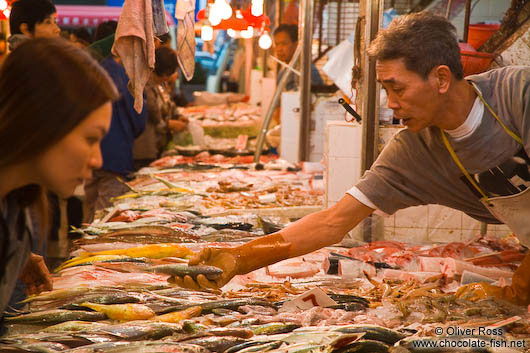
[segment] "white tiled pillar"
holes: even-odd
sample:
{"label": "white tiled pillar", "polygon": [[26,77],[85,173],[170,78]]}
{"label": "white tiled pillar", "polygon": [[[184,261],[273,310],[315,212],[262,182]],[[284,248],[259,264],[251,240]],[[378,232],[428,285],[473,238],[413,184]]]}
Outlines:
{"label": "white tiled pillar", "polygon": [[[326,125],[326,139],[324,153],[324,160],[326,165],[325,182],[325,204],[329,207],[337,203],[345,194],[360,178],[361,158],[362,128],[359,124],[342,121],[328,121]],[[358,230],[355,229],[350,232],[350,237],[358,240],[362,240]]]}

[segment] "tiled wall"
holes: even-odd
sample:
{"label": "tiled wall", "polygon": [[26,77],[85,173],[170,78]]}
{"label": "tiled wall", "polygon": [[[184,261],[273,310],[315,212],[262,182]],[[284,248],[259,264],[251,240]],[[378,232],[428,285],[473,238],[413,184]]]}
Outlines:
{"label": "tiled wall", "polygon": [[[373,236],[374,240],[385,239],[414,243],[449,242],[470,240],[479,234],[481,226],[479,222],[459,211],[438,205],[429,205],[408,208],[397,212],[393,216],[376,218]],[[359,180],[360,176],[362,130],[361,125],[336,121],[327,123],[326,136],[326,144],[324,156],[327,165],[325,178],[327,207],[334,205],[342,198],[347,190]],[[380,127],[379,132],[381,147],[389,141],[398,128],[394,127]],[[511,232],[505,225],[488,225],[488,235],[503,236]],[[350,233],[350,237],[357,240],[362,240],[358,227]]]}

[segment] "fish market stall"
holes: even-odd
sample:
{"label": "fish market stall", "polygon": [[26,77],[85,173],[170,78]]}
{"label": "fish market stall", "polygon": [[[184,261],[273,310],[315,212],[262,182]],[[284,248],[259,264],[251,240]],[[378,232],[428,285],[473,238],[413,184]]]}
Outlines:
{"label": "fish market stall", "polygon": [[[479,237],[467,243],[419,245],[390,241],[374,242],[351,248],[330,247],[235,277],[220,290],[194,290],[179,288],[171,277],[202,274],[211,280],[220,275],[219,268],[208,266],[188,266],[187,261],[194,252],[206,247],[231,247],[279,229],[292,220],[277,212],[275,218],[256,215],[254,210],[321,206],[322,198],[314,176],[300,172],[275,170],[253,170],[250,164],[238,164],[226,157],[202,170],[200,161],[189,159],[186,164],[168,163],[166,157],[138,173],[137,178],[129,183],[130,192],[115,199],[113,207],[100,213],[93,223],[76,231],[82,236],[75,241],[71,257],[55,270],[53,291],[28,298],[24,309],[17,315],[5,319],[10,331],[0,341],[1,352],[272,352],[419,352],[418,345],[439,341],[456,346],[465,338],[474,346],[493,339],[510,347],[502,352],[516,352],[530,344],[530,316],[526,309],[493,299],[457,298],[454,293],[462,284],[478,279],[506,284],[525,252],[513,236],[502,240]],[[241,211],[228,216],[230,210]]]}

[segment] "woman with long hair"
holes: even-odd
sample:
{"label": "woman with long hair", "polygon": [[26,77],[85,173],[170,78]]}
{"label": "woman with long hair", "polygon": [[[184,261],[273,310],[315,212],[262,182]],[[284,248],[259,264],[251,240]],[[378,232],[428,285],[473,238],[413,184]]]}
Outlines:
{"label": "woman with long hair", "polygon": [[27,291],[32,294],[52,287],[51,278],[42,258],[31,253],[32,233],[28,210],[29,206],[39,210],[41,220],[47,220],[46,192],[51,191],[62,197],[71,196],[76,186],[92,176],[92,170],[99,168],[102,163],[99,143],[109,129],[111,113],[111,102],[118,98],[117,90],[105,71],[86,53],[61,38],[40,38],[26,41],[16,48],[5,60],[0,69],[0,311],[4,310],[19,276],[27,285]]}

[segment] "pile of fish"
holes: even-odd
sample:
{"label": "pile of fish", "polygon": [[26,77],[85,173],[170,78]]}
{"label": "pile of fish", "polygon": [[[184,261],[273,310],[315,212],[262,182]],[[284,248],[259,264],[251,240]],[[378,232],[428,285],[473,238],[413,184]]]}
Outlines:
{"label": "pile of fish", "polygon": [[[54,270],[54,290],[27,298],[21,311],[4,319],[9,332],[0,338],[0,352],[290,352],[426,352],[425,342],[448,341],[457,342],[470,338],[464,334],[449,334],[449,328],[470,329],[481,327],[502,328],[502,340],[530,345],[530,316],[527,309],[492,299],[473,300],[455,297],[455,290],[465,282],[478,279],[507,283],[526,250],[512,238],[500,239],[477,238],[470,242],[439,245],[413,245],[389,241],[366,244],[353,248],[330,247],[236,277],[220,290],[205,289],[201,291],[179,288],[173,276],[205,276],[213,281],[223,273],[221,269],[206,265],[188,266],[188,259],[204,247],[232,247],[280,229],[306,210],[321,204],[322,196],[319,178],[296,171],[229,169],[221,163],[205,170],[185,168],[176,164],[166,169],[159,160],[127,184],[131,191],[115,199],[112,207],[101,212],[93,223],[75,231],[79,234],[69,258]],[[451,351],[513,352],[522,350],[488,348]],[[492,340],[491,335],[482,332],[472,338],[477,342]]]}

